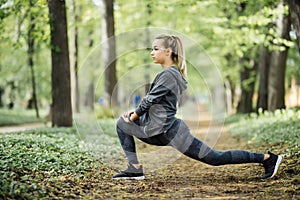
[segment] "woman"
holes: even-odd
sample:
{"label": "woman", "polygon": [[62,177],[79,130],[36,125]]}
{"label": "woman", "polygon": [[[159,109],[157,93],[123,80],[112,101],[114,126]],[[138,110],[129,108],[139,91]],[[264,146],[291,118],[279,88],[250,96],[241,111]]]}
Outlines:
{"label": "woman", "polygon": [[182,43],[178,36],[160,35],[153,41],[151,56],[154,63],[161,65],[163,69],[155,78],[148,93],[142,100],[138,107],[134,110],[122,115],[118,121],[116,126],[119,139],[129,163],[128,168],[120,173],[113,176],[114,179],[133,179],[140,180],[144,179],[144,175],[142,165],[140,165],[137,158],[134,137],[136,137],[146,143],[154,145],[163,146],[169,145],[175,148],[186,156],[214,166],[229,164],[256,163],[262,163],[265,169],[265,173],[261,179],[267,179],[275,176],[282,160],[281,156],[268,152],[268,154],[255,153],[241,150],[233,150],[221,152],[212,149],[207,145],[198,139],[192,136],[186,124],[182,120],[175,118],[177,102],[181,94],[187,87],[186,77],[187,73],[184,51]]}

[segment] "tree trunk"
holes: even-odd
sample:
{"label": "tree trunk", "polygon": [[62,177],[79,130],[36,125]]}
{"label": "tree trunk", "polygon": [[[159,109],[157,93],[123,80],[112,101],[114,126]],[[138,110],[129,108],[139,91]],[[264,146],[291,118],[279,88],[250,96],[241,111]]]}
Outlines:
{"label": "tree trunk", "polygon": [[263,46],[260,47],[259,58],[258,68],[259,78],[258,99],[257,100],[256,112],[258,112],[259,109],[262,109],[264,111],[268,109],[268,79],[269,71],[270,55],[271,55],[267,48]]}
{"label": "tree trunk", "polygon": [[0,108],[4,107],[4,105],[2,97],[4,95],[5,89],[4,88],[0,86]]}
{"label": "tree trunk", "polygon": [[253,106],[252,108],[254,89],[255,85],[257,65],[254,60],[248,60],[248,59],[244,61],[241,62],[249,62],[249,67],[247,67],[245,66],[243,70],[240,73],[240,77],[242,86],[241,89],[242,89],[241,98],[238,104],[237,111],[239,113],[249,113],[253,112]]}
{"label": "tree trunk", "polygon": [[88,89],[85,95],[85,98],[84,105],[90,109],[90,111],[93,111],[94,109],[94,89],[95,91],[94,81],[91,81],[88,86]]}
{"label": "tree trunk", "polygon": [[116,86],[117,82],[116,71],[116,57],[115,40],[114,33],[115,35],[114,24],[114,17],[113,0],[103,0],[104,10],[103,14],[102,27],[103,31],[102,34],[104,43],[103,44],[102,57],[104,62],[105,70],[105,84],[104,82],[105,87],[104,92],[105,92],[104,96],[106,97],[106,101],[111,103],[112,108],[113,107],[118,104],[117,103],[117,98],[112,98],[114,92],[114,96],[117,97],[117,90]]}
{"label": "tree trunk", "polygon": [[71,98],[70,75],[70,65],[69,56],[68,41],[67,28],[66,11],[65,0],[56,1],[58,0],[47,0],[49,9],[49,13],[51,33],[51,44],[52,48],[51,52],[52,58],[52,126],[72,126],[72,111]]}
{"label": "tree trunk", "polygon": [[300,1],[298,0],[288,0],[289,12],[290,14],[291,22],[295,31],[297,39],[297,43],[299,51],[300,54]]}
{"label": "tree trunk", "polygon": [[80,97],[79,90],[78,71],[78,28],[77,24],[79,20],[79,17],[77,13],[76,4],[75,0],[72,0],[71,3],[71,8],[74,18],[73,17],[74,24],[74,28],[73,32],[74,36],[74,43],[73,60],[74,78],[74,94],[73,98],[74,102],[74,109],[76,113],[80,112]]}
{"label": "tree trunk", "polygon": [[[30,68],[31,76],[32,91],[32,95],[31,99],[36,112],[36,117],[39,118],[39,111],[37,102],[36,87],[35,77],[34,68],[33,56],[34,54],[34,44],[35,40],[34,39],[33,33],[35,26],[34,21],[34,17],[31,12],[30,14],[29,25],[27,37],[27,42],[28,48],[27,52],[28,56],[28,64]],[[32,0],[29,0],[30,8],[33,7],[33,3]]]}
{"label": "tree trunk", "polygon": [[9,81],[8,84],[10,86],[9,101],[8,107],[9,109],[13,109],[15,105],[15,99],[16,89],[15,82],[13,81]]}
{"label": "tree trunk", "polygon": [[[94,84],[96,79],[94,74],[89,77],[89,82],[87,90],[84,95],[84,106],[90,109],[88,110],[90,111],[94,111],[95,95],[95,84]],[[88,45],[89,49],[92,49],[94,45],[94,41],[92,36],[93,34],[93,30],[90,30],[88,33]]]}
{"label": "tree trunk", "polygon": [[[288,54],[288,48],[289,47],[285,46],[285,50],[283,51],[276,50],[271,53],[270,68],[269,74],[268,89],[268,111],[274,111],[277,109],[281,109],[285,108],[285,80],[286,62]],[[282,13],[282,15],[278,18],[276,23],[277,29],[278,34],[283,38],[288,40],[290,39],[289,34],[291,26],[291,24],[289,18]],[[283,6],[283,2],[281,1],[278,6]]]}
{"label": "tree trunk", "polygon": [[[146,42],[145,46],[149,46],[151,41],[150,40],[150,32],[149,28],[151,25],[151,21],[152,9],[152,3],[148,0],[146,6],[147,11],[146,20],[147,18],[146,25]],[[150,76],[148,72],[144,75],[145,79],[145,94],[147,94],[149,92],[151,84],[150,80]],[[147,58],[145,56],[144,63],[147,63],[146,67],[147,69],[150,68],[150,65]]]}
{"label": "tree trunk", "polygon": [[233,85],[232,81],[231,81],[229,76],[228,76],[226,77],[225,77],[224,81],[226,96],[226,106],[228,114],[233,114],[234,112],[234,92]]}

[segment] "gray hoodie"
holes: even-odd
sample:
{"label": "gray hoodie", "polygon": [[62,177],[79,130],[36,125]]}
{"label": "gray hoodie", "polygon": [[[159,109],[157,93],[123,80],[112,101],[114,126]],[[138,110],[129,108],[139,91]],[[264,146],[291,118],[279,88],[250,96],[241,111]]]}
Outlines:
{"label": "gray hoodie", "polygon": [[177,103],[182,93],[187,87],[187,83],[185,79],[184,79],[176,66],[172,66],[165,69],[156,76],[152,84],[148,93],[142,100],[140,104],[135,111],[140,117],[139,120],[139,124],[143,129],[144,134],[150,137],[164,132],[168,130],[176,119],[175,116],[177,109]]}

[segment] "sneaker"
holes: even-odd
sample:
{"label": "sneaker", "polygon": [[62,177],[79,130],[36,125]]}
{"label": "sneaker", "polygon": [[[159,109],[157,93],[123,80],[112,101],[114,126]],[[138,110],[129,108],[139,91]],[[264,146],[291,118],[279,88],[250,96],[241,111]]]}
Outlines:
{"label": "sneaker", "polygon": [[122,171],[118,174],[115,175],[111,178],[116,179],[127,179],[140,180],[144,180],[145,176],[144,178],[143,167],[141,166],[137,169],[130,163],[129,162],[128,168],[126,170]]}
{"label": "sneaker", "polygon": [[279,166],[282,160],[282,156],[273,154],[274,153],[269,152],[267,153],[271,156],[268,159],[262,162],[263,166],[265,170],[265,173],[263,177],[262,176],[262,180],[267,180],[265,179],[273,178],[276,174],[279,168]]}

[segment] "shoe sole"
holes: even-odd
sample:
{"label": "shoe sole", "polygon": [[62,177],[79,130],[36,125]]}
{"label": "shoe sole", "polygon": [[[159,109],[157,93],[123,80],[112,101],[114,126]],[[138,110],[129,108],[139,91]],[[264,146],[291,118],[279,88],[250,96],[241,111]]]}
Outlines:
{"label": "shoe sole", "polygon": [[278,155],[278,159],[277,159],[273,174],[272,175],[270,178],[272,178],[276,175],[282,160],[282,156]]}
{"label": "shoe sole", "polygon": [[145,178],[145,176],[141,176],[137,177],[124,177],[112,178],[116,180],[118,179],[129,180],[144,180]]}

